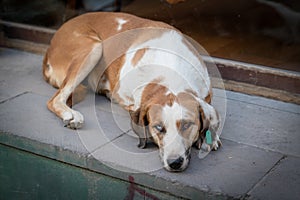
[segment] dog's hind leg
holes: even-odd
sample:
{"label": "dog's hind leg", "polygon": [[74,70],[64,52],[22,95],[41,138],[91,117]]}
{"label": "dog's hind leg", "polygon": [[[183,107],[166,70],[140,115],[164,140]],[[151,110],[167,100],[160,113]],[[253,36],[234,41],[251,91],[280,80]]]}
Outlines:
{"label": "dog's hind leg", "polygon": [[[66,76],[63,82],[56,93],[49,101],[47,105],[49,110],[50,110],[63,120],[64,124],[68,127],[73,129],[82,128],[84,121],[84,119],[81,113],[72,109],[67,105],[67,101],[70,96],[74,91],[75,89],[88,75],[99,61],[102,55],[102,46],[100,42],[82,41],[84,45],[86,45],[84,50],[77,50],[75,55],[73,55],[73,59],[70,66]],[[91,47],[88,50],[87,47]]]}

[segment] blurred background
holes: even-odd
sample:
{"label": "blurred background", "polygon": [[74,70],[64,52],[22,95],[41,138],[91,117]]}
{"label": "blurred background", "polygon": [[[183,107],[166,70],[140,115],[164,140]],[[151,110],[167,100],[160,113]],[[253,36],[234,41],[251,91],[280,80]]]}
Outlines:
{"label": "blurred background", "polygon": [[163,21],[174,26],[201,44],[211,56],[277,68],[300,72],[300,0],[189,0],[42,0],[0,0],[0,16],[2,20],[27,24],[56,29],[69,19],[86,12],[103,11],[127,12],[146,18]]}

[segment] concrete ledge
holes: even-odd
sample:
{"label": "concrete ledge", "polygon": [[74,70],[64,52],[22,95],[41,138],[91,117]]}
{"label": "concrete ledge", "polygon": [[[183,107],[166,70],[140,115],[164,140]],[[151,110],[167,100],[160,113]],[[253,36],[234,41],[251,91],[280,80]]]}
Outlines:
{"label": "concrete ledge", "polygon": [[[124,181],[128,183],[134,180],[133,184],[138,187],[142,187],[146,189],[154,191],[157,195],[157,199],[179,199],[183,198],[192,199],[197,199],[201,198],[208,199],[226,199],[229,197],[219,192],[210,192],[206,190],[202,191],[196,188],[186,185],[179,184],[175,179],[169,180],[164,178],[149,174],[132,174],[118,171],[114,169],[109,167],[90,156],[76,153],[69,150],[63,149],[61,147],[49,145],[36,141],[28,140],[27,138],[17,137],[11,134],[0,133],[0,145],[4,145],[11,148],[25,152],[33,154],[49,159],[61,162],[65,165],[69,165],[81,168],[101,175],[102,176],[112,177],[120,181]],[[109,194],[104,194],[109,197],[110,195],[113,196],[113,193]],[[102,199],[102,196],[97,197]],[[162,198],[163,195],[166,198]]]}
{"label": "concrete ledge", "polygon": [[[112,178],[114,183],[102,182],[99,186],[104,187],[108,184],[122,183],[122,188],[129,192],[128,188],[143,188],[147,193],[162,199],[175,198],[200,199],[218,199],[239,198],[262,199],[293,199],[299,196],[300,174],[299,166],[300,155],[299,136],[300,122],[300,106],[295,104],[281,102],[260,97],[226,91],[227,105],[217,103],[224,100],[218,89],[214,89],[215,95],[213,102],[219,111],[226,114],[222,135],[223,147],[216,152],[212,152],[203,159],[198,159],[198,152],[193,148],[191,163],[187,170],[181,173],[171,173],[162,169],[141,173],[133,173],[132,171],[118,170],[132,167],[126,157],[110,149],[116,147],[133,155],[143,154],[149,151],[155,152],[146,158],[135,163],[134,168],[146,163],[150,166],[159,163],[157,147],[153,146],[145,150],[137,149],[137,139],[133,137],[129,124],[129,119],[121,111],[116,114],[111,111],[119,111],[106,98],[89,93],[85,100],[74,107],[84,115],[86,122],[84,128],[77,132],[63,127],[62,122],[46,109],[46,101],[54,94],[55,90],[44,82],[41,75],[42,56],[15,50],[0,48],[0,137],[0,153],[4,155],[13,155],[16,150],[27,158],[27,154],[39,156],[34,161],[48,159],[61,166],[71,167],[75,171],[79,168],[97,177],[105,179]],[[0,168],[7,169],[6,162],[9,157],[0,156]],[[102,197],[111,197],[115,195],[108,190]],[[42,190],[35,188],[32,193],[32,197]],[[106,136],[99,135],[99,125]],[[11,165],[10,170],[18,170],[17,166]],[[6,172],[0,171],[0,177],[5,177]],[[37,184],[44,181],[36,178]],[[127,197],[128,193],[124,192],[122,196]],[[122,162],[110,158],[119,158]],[[9,190],[15,190],[13,184]],[[139,198],[150,198],[144,195]],[[18,159],[13,156],[10,159]],[[30,162],[25,161],[31,166]]]}

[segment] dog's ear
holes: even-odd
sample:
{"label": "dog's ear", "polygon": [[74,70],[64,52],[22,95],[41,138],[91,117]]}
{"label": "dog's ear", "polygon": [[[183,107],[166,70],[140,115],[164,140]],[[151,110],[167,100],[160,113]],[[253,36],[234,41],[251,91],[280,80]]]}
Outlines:
{"label": "dog's ear", "polygon": [[139,142],[138,147],[141,148],[146,148],[147,142],[147,138],[149,135],[148,125],[147,112],[146,110],[140,108],[135,111],[129,111],[131,118],[131,125],[133,130],[137,135],[139,139]]}
{"label": "dog's ear", "polygon": [[212,138],[215,138],[220,124],[218,112],[214,109],[214,107],[210,105],[210,104],[200,99],[198,99],[199,105],[199,118],[201,126],[199,129],[199,133],[197,141],[195,143],[196,148],[200,149],[203,142],[206,136],[207,131],[209,130]]}

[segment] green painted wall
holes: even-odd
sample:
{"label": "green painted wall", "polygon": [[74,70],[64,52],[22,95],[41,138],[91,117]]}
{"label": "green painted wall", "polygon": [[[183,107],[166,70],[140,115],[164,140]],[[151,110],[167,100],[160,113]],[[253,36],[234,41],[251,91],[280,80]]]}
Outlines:
{"label": "green painted wall", "polygon": [[174,199],[173,196],[149,189],[144,188],[135,184],[117,179],[84,169],[33,154],[19,150],[0,144],[0,199],[57,199]]}

